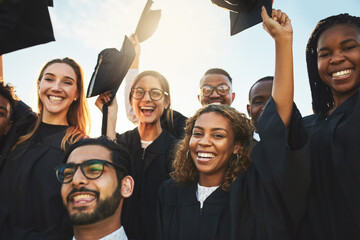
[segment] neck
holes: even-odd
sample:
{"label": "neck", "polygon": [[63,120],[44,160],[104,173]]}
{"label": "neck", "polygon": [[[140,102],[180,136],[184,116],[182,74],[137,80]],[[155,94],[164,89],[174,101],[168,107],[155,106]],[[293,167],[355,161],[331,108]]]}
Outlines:
{"label": "neck", "polygon": [[138,130],[141,140],[148,141],[153,141],[161,134],[162,130],[160,122],[160,120],[155,123],[148,124],[146,123],[142,123],[140,122],[138,129]]}
{"label": "neck", "polygon": [[[77,240],[88,240],[99,239],[104,237],[119,229],[121,226],[120,217],[121,216],[117,215],[119,217],[115,218],[111,217],[95,223],[87,225],[78,226],[74,226],[73,231],[74,229],[74,235],[76,239]],[[115,216],[116,214],[112,215]]]}
{"label": "neck", "polygon": [[42,118],[42,122],[49,124],[56,125],[64,125],[68,126],[69,125],[67,119],[67,113],[61,114],[60,117],[57,113],[57,115],[46,112],[43,112]]}
{"label": "neck", "polygon": [[224,176],[224,174],[218,174],[214,176],[215,175],[209,175],[201,174],[200,172],[199,177],[199,183],[201,186],[208,187],[212,187],[219,186],[221,183]]}

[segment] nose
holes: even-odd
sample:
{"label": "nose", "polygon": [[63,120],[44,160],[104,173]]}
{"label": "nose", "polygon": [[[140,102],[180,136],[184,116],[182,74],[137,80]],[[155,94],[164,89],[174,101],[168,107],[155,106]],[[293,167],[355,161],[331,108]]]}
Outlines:
{"label": "nose", "polygon": [[88,179],[85,177],[80,168],[79,166],[75,171],[72,181],[72,185],[76,186],[85,185],[88,183]]}
{"label": "nose", "polygon": [[214,88],[211,94],[210,93],[210,97],[215,98],[221,97],[220,96],[215,88]]}
{"label": "nose", "polygon": [[207,134],[205,134],[200,140],[198,143],[200,146],[210,146],[211,144],[210,136]]}
{"label": "nose", "polygon": [[330,60],[330,64],[337,64],[342,63],[345,59],[342,53],[338,52],[334,52]]}
{"label": "nose", "polygon": [[54,81],[52,86],[52,90],[56,91],[60,91],[61,89],[61,85],[60,87],[61,81],[57,80],[55,81]]}
{"label": "nose", "polygon": [[143,100],[147,101],[151,101],[150,94],[149,90],[148,92],[147,90],[144,95]]}

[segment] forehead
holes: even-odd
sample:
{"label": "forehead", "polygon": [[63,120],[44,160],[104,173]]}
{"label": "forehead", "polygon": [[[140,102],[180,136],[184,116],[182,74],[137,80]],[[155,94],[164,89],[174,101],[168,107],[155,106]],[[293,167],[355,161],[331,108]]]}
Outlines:
{"label": "forehead", "polygon": [[149,75],[143,77],[135,84],[134,88],[136,88],[140,87],[145,89],[149,89],[153,88],[162,89],[159,79],[156,78],[156,77]]}
{"label": "forehead", "polygon": [[229,86],[231,86],[231,83],[228,77],[222,74],[206,74],[202,79],[200,83],[200,87],[205,86],[203,85],[217,86],[221,84],[225,84]]}
{"label": "forehead", "polygon": [[199,116],[195,122],[195,124],[194,126],[203,128],[204,129],[217,129],[219,128],[224,129],[229,132],[232,132],[232,129],[230,125],[230,121],[225,117],[218,113],[214,112],[207,112],[209,113],[204,113]]}
{"label": "forehead", "polygon": [[76,75],[74,69],[69,65],[65,63],[54,63],[50,65],[44,70],[44,75],[46,74],[50,74],[66,76],[73,78],[75,81],[76,79]]}
{"label": "forehead", "polygon": [[261,81],[255,84],[252,89],[250,93],[250,99],[256,96],[263,95],[271,95],[272,90],[272,86],[273,82],[270,80],[264,80],[266,81]]}
{"label": "forehead", "polygon": [[330,43],[338,43],[344,40],[348,39],[352,39],[356,40],[360,42],[360,29],[357,27],[353,25],[349,24],[339,24],[330,27],[322,32],[319,37],[318,42],[318,48],[322,48],[321,47]]}
{"label": "forehead", "polygon": [[67,163],[71,162],[74,163],[79,163],[83,162],[87,160],[94,159],[106,160],[111,162],[111,154],[110,150],[105,147],[98,145],[87,145],[76,148],[72,151],[67,160]]}

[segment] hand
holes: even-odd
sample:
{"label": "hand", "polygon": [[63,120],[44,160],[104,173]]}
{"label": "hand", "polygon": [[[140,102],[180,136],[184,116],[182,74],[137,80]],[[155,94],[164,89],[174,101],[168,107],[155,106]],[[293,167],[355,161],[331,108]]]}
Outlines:
{"label": "hand", "polygon": [[262,7],[261,15],[263,20],[263,28],[272,36],[275,41],[277,40],[286,38],[287,39],[292,39],[293,31],[291,23],[291,21],[287,15],[287,14],[281,11],[282,10],[277,10],[273,9],[272,12],[272,18],[270,18],[266,11],[265,7]]}
{"label": "hand", "polygon": [[139,62],[141,50],[140,43],[136,34],[132,34],[129,38],[129,39],[133,45],[135,50],[135,54],[136,54],[133,62],[130,68],[133,69],[138,69],[139,67]]}
{"label": "hand", "polygon": [[111,98],[111,92],[107,92],[105,93],[104,93],[98,96],[98,97],[95,102],[95,104],[99,109],[101,112],[103,108],[103,105],[109,102]]}

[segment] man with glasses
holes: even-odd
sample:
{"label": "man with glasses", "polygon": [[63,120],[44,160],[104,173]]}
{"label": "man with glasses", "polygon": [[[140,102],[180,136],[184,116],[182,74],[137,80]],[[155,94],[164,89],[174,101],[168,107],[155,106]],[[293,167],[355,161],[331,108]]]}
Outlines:
{"label": "man with glasses", "polygon": [[228,73],[224,70],[219,68],[213,68],[208,70],[204,75],[200,81],[200,94],[198,95],[198,99],[202,106],[211,104],[224,105],[231,105],[235,97],[235,93],[232,90],[232,79]]}
{"label": "man with glasses", "polygon": [[73,240],[90,239],[127,239],[124,229],[121,224],[121,212],[124,199],[132,195],[134,184],[133,178],[129,175],[130,169],[130,156],[126,149],[122,146],[113,142],[104,136],[94,139],[89,138],[81,140],[72,145],[67,152],[65,156],[65,163],[56,168],[56,175],[58,180],[62,183],[61,194],[63,202],[73,226],[74,234]]}

